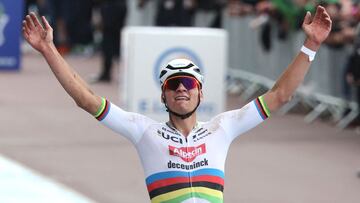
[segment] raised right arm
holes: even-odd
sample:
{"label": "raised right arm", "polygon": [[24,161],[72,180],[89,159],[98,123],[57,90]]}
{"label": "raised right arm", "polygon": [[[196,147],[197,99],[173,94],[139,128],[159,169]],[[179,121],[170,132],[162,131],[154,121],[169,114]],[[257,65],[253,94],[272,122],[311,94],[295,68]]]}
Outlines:
{"label": "raised right arm", "polygon": [[73,98],[77,105],[86,111],[94,115],[95,115],[99,108],[101,107],[102,101],[101,97],[94,94],[90,89],[84,80],[74,71],[59,53],[56,48],[53,42],[53,30],[43,15],[42,18],[43,25],[42,26],[34,13],[30,13],[23,22],[23,27],[22,29],[24,37],[29,44],[43,55],[57,79],[69,95]]}

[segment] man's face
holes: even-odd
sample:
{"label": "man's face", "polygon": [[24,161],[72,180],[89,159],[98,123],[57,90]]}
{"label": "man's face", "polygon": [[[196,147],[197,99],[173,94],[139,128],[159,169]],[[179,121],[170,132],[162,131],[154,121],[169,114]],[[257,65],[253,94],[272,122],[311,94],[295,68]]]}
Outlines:
{"label": "man's face", "polygon": [[202,92],[199,87],[199,83],[193,77],[185,76],[176,76],[165,81],[164,87],[162,95],[164,101],[165,96],[167,106],[173,111],[180,114],[185,114],[190,112],[197,106],[199,98],[199,93],[202,100]]}

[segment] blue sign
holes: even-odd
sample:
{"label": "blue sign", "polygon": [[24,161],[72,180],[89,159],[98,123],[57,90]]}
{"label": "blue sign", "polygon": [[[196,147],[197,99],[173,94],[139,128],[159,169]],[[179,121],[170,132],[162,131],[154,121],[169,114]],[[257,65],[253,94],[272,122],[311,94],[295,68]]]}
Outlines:
{"label": "blue sign", "polygon": [[20,56],[21,24],[23,17],[23,0],[1,0],[0,3],[0,70],[18,70],[20,67]]}

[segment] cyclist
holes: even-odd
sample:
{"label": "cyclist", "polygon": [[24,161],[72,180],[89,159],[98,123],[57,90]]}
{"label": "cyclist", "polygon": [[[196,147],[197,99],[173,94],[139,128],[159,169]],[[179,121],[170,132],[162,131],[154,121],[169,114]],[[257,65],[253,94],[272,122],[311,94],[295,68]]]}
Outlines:
{"label": "cyclist", "polygon": [[277,81],[271,90],[239,109],[222,113],[207,122],[197,122],[196,110],[203,98],[202,88],[203,84],[203,78],[198,67],[191,61],[184,59],[176,59],[169,62],[161,71],[159,78],[162,91],[161,98],[169,113],[169,121],[162,123],[156,122],[142,115],[125,111],[109,101],[93,93],[87,85],[59,54],[54,45],[52,29],[46,19],[42,17],[43,27],[34,13],[28,14],[23,22],[23,35],[30,45],[42,54],[56,77],[66,91],[75,101],[77,105],[96,117],[103,124],[129,139],[135,146],[142,162],[146,178],[146,183],[151,202],[223,202],[224,170],[226,155],[231,142],[238,136],[262,122],[274,111],[290,100],[293,93],[303,80],[318,49],[330,32],[332,21],[323,7],[318,6],[314,18],[308,12],[304,18],[303,27],[307,37],[301,50]]}

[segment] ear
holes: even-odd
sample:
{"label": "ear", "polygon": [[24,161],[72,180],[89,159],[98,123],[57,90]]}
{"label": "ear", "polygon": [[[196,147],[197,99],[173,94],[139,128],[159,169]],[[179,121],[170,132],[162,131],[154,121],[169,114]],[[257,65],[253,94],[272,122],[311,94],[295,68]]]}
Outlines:
{"label": "ear", "polygon": [[161,103],[165,103],[165,97],[163,91],[161,94]]}
{"label": "ear", "polygon": [[200,96],[200,101],[203,101],[204,98],[202,89],[198,90],[201,92],[199,92]]}

